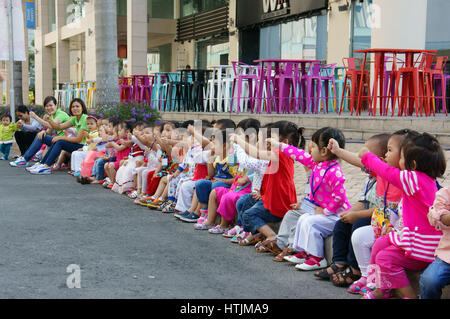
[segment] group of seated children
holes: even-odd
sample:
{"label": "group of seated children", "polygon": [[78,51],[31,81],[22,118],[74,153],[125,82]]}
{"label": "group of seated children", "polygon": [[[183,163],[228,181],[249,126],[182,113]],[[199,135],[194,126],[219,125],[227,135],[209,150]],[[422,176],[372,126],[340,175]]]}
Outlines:
{"label": "group of seated children", "polygon": [[[429,134],[408,130],[372,136],[357,154],[345,150],[345,137],[339,129],[327,127],[316,131],[306,146],[302,128],[287,120],[261,126],[257,119],[246,119],[237,124],[227,118],[211,123],[207,121],[167,122],[153,125],[145,122],[132,123],[114,118],[101,120],[86,114],[84,105],[77,100],[71,106],[69,116],[52,105],[46,108],[49,115],[37,120],[49,130],[39,133],[27,151],[11,166],[26,166],[44,144],[48,145],[47,153],[41,162],[28,169],[33,174],[46,174],[62,152],[71,155],[71,172],[80,184],[97,184],[129,197],[136,204],[173,215],[181,221],[193,224],[195,230],[218,234],[241,246],[254,245],[257,253],[272,253],[274,261],[292,263],[298,271],[314,271],[317,278],[331,281],[333,285],[348,288],[348,292],[363,295],[363,299],[416,298],[416,294],[408,279],[406,271],[424,271],[420,281],[422,298],[440,298],[443,288],[450,283],[450,188],[441,189],[436,179],[444,175],[446,168],[445,155],[437,140]],[[358,202],[348,203],[341,160],[360,168],[366,176]],[[294,178],[294,162],[300,162],[308,173],[306,194],[297,194]],[[333,238],[333,259],[330,266],[325,258],[324,239]],[[76,129],[72,137],[65,136],[63,131],[71,127]],[[51,127],[56,131],[56,136],[51,136]]]}

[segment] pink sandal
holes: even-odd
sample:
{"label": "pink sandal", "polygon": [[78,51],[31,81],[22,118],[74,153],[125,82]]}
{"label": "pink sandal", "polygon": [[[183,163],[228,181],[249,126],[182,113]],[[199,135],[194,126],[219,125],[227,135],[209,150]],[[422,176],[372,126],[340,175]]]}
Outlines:
{"label": "pink sandal", "polygon": [[[382,293],[383,297],[382,299],[390,299],[392,295],[392,290],[389,290],[377,289]],[[362,299],[379,299],[381,298],[377,298],[374,294],[373,291],[369,291],[363,295]]]}
{"label": "pink sandal", "polygon": [[[361,277],[361,279],[355,282],[351,285],[350,286],[347,291],[352,294],[361,294],[362,289],[366,287],[367,283],[367,281],[365,277]],[[362,279],[364,280],[361,280]]]}

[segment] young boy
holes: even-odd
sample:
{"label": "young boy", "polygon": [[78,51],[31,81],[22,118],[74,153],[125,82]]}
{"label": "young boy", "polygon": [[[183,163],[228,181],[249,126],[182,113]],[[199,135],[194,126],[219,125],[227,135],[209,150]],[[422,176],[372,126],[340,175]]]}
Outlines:
{"label": "young boy", "polygon": [[3,157],[0,157],[0,160],[8,160],[11,148],[14,142],[14,133],[19,130],[19,128],[16,123],[11,123],[12,119],[13,118],[9,115],[3,115],[1,119],[2,123],[0,131],[0,151],[3,155]]}

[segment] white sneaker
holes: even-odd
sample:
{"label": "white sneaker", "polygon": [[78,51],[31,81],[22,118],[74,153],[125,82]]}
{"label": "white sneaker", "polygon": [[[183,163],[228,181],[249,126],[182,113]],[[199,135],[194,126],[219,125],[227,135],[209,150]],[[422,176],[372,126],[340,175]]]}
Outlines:
{"label": "white sneaker", "polygon": [[40,168],[35,170],[31,172],[30,173],[34,175],[50,175],[51,173],[51,168],[49,167],[41,166]]}
{"label": "white sneaker", "polygon": [[291,256],[285,256],[283,259],[291,263],[296,264],[301,264],[305,262],[306,260],[306,258],[299,258],[294,255],[289,255]]}
{"label": "white sneaker", "polygon": [[298,270],[309,271],[321,269],[325,268],[328,266],[328,262],[327,261],[324,257],[319,263],[316,262],[311,259],[309,259],[303,263],[302,264],[298,264],[294,267]]}
{"label": "white sneaker", "polygon": [[16,167],[25,167],[29,165],[29,162],[24,159],[24,157],[19,157],[17,160],[9,163],[11,165],[9,166]]}
{"label": "white sneaker", "polygon": [[26,170],[30,172],[31,171],[35,170],[35,169],[42,164],[39,163],[35,163],[33,166],[29,167],[26,168]]}
{"label": "white sneaker", "polygon": [[27,168],[28,172],[30,172],[32,174],[34,174],[44,168],[45,168],[45,165],[41,164],[36,164],[38,165],[34,165],[32,168],[28,169]]}

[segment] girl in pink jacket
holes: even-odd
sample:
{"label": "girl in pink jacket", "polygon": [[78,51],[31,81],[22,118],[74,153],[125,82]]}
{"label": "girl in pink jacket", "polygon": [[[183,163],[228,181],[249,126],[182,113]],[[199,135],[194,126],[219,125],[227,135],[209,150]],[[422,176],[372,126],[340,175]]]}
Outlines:
{"label": "girl in pink jacket", "polygon": [[401,232],[391,232],[377,239],[372,249],[371,260],[371,268],[375,270],[375,284],[377,289],[364,295],[363,299],[378,299],[389,298],[395,289],[404,298],[413,298],[417,297],[406,275],[406,270],[413,271],[419,271],[424,269],[435,260],[434,254],[443,233],[429,224],[427,216],[429,209],[433,204],[437,190],[436,178],[444,175],[446,167],[446,162],[444,152],[436,139],[426,133],[405,141],[401,148],[400,169],[388,165],[366,150],[360,153],[366,152],[361,159],[363,165],[376,173],[396,187],[402,190],[402,198],[398,208],[403,218],[403,226]]}

